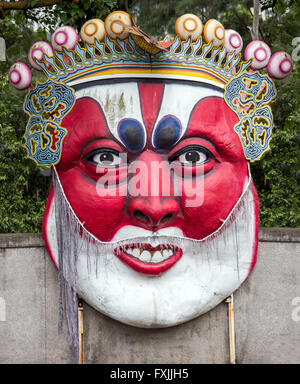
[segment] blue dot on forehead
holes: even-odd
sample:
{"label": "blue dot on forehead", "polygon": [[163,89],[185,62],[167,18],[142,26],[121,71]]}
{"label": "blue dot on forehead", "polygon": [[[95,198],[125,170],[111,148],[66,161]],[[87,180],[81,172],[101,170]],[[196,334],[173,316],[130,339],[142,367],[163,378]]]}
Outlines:
{"label": "blue dot on forehead", "polygon": [[136,152],[142,150],[144,146],[145,140],[145,133],[143,128],[141,124],[137,120],[128,118],[121,120],[118,126],[118,133],[121,140],[128,150],[132,152]]}
{"label": "blue dot on forehead", "polygon": [[154,133],[153,141],[154,145],[157,149],[169,149],[177,142],[181,135],[182,129],[181,123],[179,119],[171,115],[169,115],[164,117],[160,120]]}

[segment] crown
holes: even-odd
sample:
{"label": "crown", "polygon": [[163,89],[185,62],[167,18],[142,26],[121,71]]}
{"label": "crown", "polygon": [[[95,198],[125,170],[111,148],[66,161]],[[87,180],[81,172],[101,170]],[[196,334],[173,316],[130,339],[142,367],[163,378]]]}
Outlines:
{"label": "crown", "polygon": [[[68,131],[61,126],[62,118],[71,111],[76,100],[74,89],[79,85],[87,86],[92,82],[113,79],[152,78],[193,81],[211,84],[224,90],[224,100],[240,119],[234,128],[242,143],[246,159],[252,161],[259,159],[268,148],[272,133],[273,119],[271,110],[268,104],[275,100],[276,90],[272,79],[283,79],[292,71],[292,62],[289,55],[282,51],[272,54],[267,44],[260,40],[253,41],[246,47],[243,61],[241,53],[243,42],[239,33],[231,29],[225,30],[221,23],[214,19],[208,20],[203,28],[202,21],[194,14],[185,14],[178,18],[175,25],[176,38],[172,41],[168,35],[162,42],[138,29],[131,15],[121,11],[116,11],[107,16],[104,22],[99,19],[93,19],[86,22],[80,30],[81,44],[77,33],[71,26],[62,26],[56,30],[51,39],[52,46],[46,42],[37,42],[29,49],[28,60],[32,67],[46,75],[47,81],[33,86],[31,72],[26,64],[18,62],[11,67],[9,74],[10,83],[18,89],[29,89],[24,105],[24,110],[29,116],[25,134],[27,154],[39,165],[50,166],[59,163],[63,139]],[[259,73],[266,67],[268,74]]]}
{"label": "crown", "polygon": [[[183,42],[178,35],[167,51],[160,51],[153,55],[141,49],[131,37],[124,41],[113,41],[106,35],[103,43],[96,40],[94,44],[84,43],[82,46],[77,42],[73,50],[63,48],[62,52],[55,50],[52,58],[44,54],[43,61],[36,61],[48,78],[65,83],[71,86],[91,81],[111,78],[152,77],[175,79],[177,78],[195,81],[207,82],[217,86],[222,87],[229,82],[232,77],[242,72],[250,66],[251,60],[241,62],[241,55],[234,52],[227,53],[224,47],[215,47],[212,40],[206,45],[200,36],[194,43],[190,38]],[[170,37],[166,37],[163,42],[168,42]]]}

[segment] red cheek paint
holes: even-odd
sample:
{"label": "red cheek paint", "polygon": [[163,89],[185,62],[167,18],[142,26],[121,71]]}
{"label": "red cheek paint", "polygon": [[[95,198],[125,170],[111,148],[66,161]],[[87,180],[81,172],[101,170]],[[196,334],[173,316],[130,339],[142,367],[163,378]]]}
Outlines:
{"label": "red cheek paint", "polygon": [[[83,166],[82,155],[95,140],[104,139],[116,141],[107,127],[105,116],[98,103],[89,98],[79,99],[70,114],[62,121],[69,133],[64,142],[62,159],[57,168],[66,196],[80,220],[85,222],[85,228],[102,241],[110,241],[119,229],[126,225],[132,225],[153,230],[174,226],[180,228],[187,237],[199,239],[207,236],[219,228],[222,223],[220,219],[226,218],[240,196],[247,176],[247,165],[238,136],[233,129],[237,119],[235,115],[220,98],[211,97],[200,101],[193,109],[185,137],[178,145],[184,146],[184,140],[192,141],[203,139],[201,145],[205,145],[205,140],[209,141],[208,149],[216,148],[216,161],[212,167],[206,167],[201,186],[201,205],[194,207],[189,206],[188,202],[193,195],[193,177],[179,181],[184,187],[180,196],[174,196],[174,184],[172,184],[169,197],[162,194],[164,184],[172,179],[169,170],[163,170],[163,177],[153,177],[152,162],[166,160],[166,155],[147,150],[138,155],[135,159],[142,160],[146,167],[148,181],[154,183],[154,189],[158,191],[158,196],[151,196],[150,192],[144,196],[132,196],[123,190],[123,196],[99,196],[96,187],[98,175],[90,176],[94,171],[93,166]],[[152,130],[160,108],[164,86],[160,84],[140,84],[139,88],[142,113],[148,132]],[[195,176],[194,172],[189,176]]]}

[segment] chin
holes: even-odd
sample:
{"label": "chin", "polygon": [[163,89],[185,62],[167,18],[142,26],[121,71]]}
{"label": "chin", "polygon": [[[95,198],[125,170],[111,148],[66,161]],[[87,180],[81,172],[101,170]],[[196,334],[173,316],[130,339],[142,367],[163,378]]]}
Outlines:
{"label": "chin", "polygon": [[[76,286],[73,284],[77,294],[98,311],[125,324],[145,328],[160,328],[173,326],[186,322],[203,314],[216,306],[236,290],[249,275],[256,262],[258,230],[258,200],[255,187],[251,184],[238,205],[224,225],[211,236],[201,240],[186,238],[180,228],[168,227],[154,233],[136,226],[125,226],[117,232],[111,242],[103,243],[91,240],[81,232],[74,233],[74,229],[64,225],[63,240],[75,236],[77,253],[75,262],[77,271]],[[59,266],[59,254],[57,238],[58,220],[55,211],[56,200],[52,191],[48,200],[43,223],[43,235],[47,249],[55,265]]]}

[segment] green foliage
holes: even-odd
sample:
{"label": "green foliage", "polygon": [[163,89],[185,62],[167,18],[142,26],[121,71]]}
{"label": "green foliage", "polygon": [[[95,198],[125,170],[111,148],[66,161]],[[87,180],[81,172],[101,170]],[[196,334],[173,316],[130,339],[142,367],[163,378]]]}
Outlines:
{"label": "green foliage", "polygon": [[19,23],[13,22],[12,16],[1,22],[0,36],[4,37],[7,47],[7,62],[0,62],[0,68],[1,72],[0,79],[0,195],[1,199],[0,210],[0,233],[11,232],[36,232],[40,231],[45,201],[48,191],[49,180],[42,175],[41,170],[34,165],[31,160],[26,159],[26,151],[24,147],[23,137],[27,119],[25,114],[22,109],[24,98],[24,93],[16,90],[9,85],[7,75],[10,66],[16,61],[26,61],[26,53],[33,39],[39,40],[45,38],[44,33],[38,31],[34,32],[24,26],[25,19],[20,15],[18,19]]}
{"label": "green foliage", "polygon": [[111,12],[117,9],[125,10],[128,2],[115,0],[80,0],[78,1],[64,1],[51,7],[43,8],[38,8],[26,11],[26,15],[29,20],[37,21],[45,27],[49,32],[53,32],[58,25],[58,24],[65,25],[69,25],[79,30],[85,21],[95,17],[103,19]]}
{"label": "green foliage", "polygon": [[[300,174],[299,147],[300,107],[300,96],[299,92],[300,86],[300,62],[294,62],[294,69],[292,74],[283,81],[276,81],[278,96],[272,107],[275,123],[270,151],[262,157],[262,160],[252,165],[253,175],[260,199],[260,219],[263,226],[300,227],[300,214],[299,209],[300,191],[299,186]],[[284,50],[292,54],[293,47],[291,43],[294,37],[299,35],[300,6],[296,3],[285,13],[282,2],[277,2],[271,16],[262,23],[261,29],[273,51]]]}
{"label": "green foliage", "polygon": [[[0,232],[39,232],[50,182],[48,170],[36,166],[31,160],[27,159],[23,136],[27,118],[22,109],[24,94],[13,89],[8,83],[7,74],[10,66],[16,61],[27,61],[27,52],[33,42],[39,40],[49,40],[49,35],[59,24],[67,24],[79,29],[86,20],[95,17],[104,19],[107,14],[116,9],[129,10],[134,15],[139,26],[148,33],[160,37],[167,33],[174,34],[175,19],[182,14],[190,12],[198,14],[203,21],[213,18],[219,19],[225,27],[235,29],[240,32],[246,45],[251,39],[248,27],[253,22],[250,10],[253,0],[177,0],[134,0],[130,1],[104,0],[81,0],[77,2],[65,2],[49,8],[36,9],[24,12],[13,12],[0,21],[0,36],[5,39],[7,48],[7,62],[0,62],[0,217]],[[294,63],[294,74],[283,81],[277,81],[278,99],[273,106],[275,123],[274,134],[271,144],[271,151],[263,156],[262,160],[251,165],[253,175],[260,199],[260,211],[261,225],[266,226],[295,227],[300,225],[299,204],[299,162],[300,84],[299,63]],[[259,22],[261,37],[271,46],[272,51],[285,50],[291,53],[293,48],[291,44],[293,38],[299,35],[300,3],[295,1],[262,0],[261,4],[267,9]],[[39,75],[35,72],[34,81],[39,79]]]}
{"label": "green foliage", "polygon": [[[235,27],[239,32],[243,31],[247,32],[247,25],[250,25],[250,15],[248,8],[252,5],[252,0],[243,0],[245,1],[233,0],[229,1],[225,0],[179,0],[175,1],[169,0],[133,0],[132,7],[132,11],[136,16],[136,20],[139,26],[148,33],[161,38],[167,33],[174,35],[174,30],[176,19],[183,14],[188,13],[193,13],[199,16],[201,20],[205,21],[214,18],[224,21],[229,20],[228,25],[231,29]],[[248,20],[249,24],[246,24]]]}
{"label": "green foliage", "polygon": [[[24,98],[24,92],[15,90],[8,82],[8,72],[11,65],[17,61],[22,61],[28,64],[27,52],[34,41],[43,40],[48,40],[47,32],[53,31],[58,24],[71,24],[79,29],[85,18],[90,18],[96,16],[103,18],[117,6],[117,0],[110,0],[88,1],[84,0],[77,3],[66,3],[47,9],[38,9],[31,11],[10,13],[5,19],[0,21],[0,35],[5,40],[7,49],[6,54],[7,62],[0,62],[0,198],[0,233],[17,232],[40,232],[45,205],[49,189],[50,180],[48,169],[36,166],[31,160],[26,158],[23,135],[28,118],[22,109]],[[36,72],[37,71],[33,71],[33,82],[44,77]],[[32,24],[36,19],[39,23]]]}

